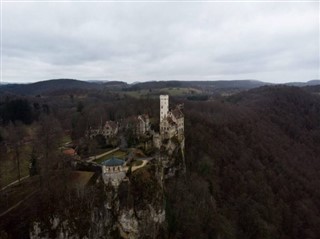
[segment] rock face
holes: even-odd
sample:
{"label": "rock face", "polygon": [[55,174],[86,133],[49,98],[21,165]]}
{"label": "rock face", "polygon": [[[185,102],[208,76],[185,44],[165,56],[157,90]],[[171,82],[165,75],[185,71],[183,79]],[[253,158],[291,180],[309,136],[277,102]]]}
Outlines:
{"label": "rock face", "polygon": [[149,209],[145,210],[134,211],[133,209],[127,210],[120,212],[118,219],[118,227],[120,231],[120,235],[124,238],[128,238],[132,239],[139,238],[151,238],[160,237],[160,233],[159,228],[164,224],[165,220],[165,210],[157,211],[149,204]]}
{"label": "rock face", "polygon": [[157,167],[155,163],[151,163],[151,164],[134,172],[129,178],[128,182],[123,182],[118,189],[117,193],[119,201],[119,206],[114,207],[117,217],[117,224],[120,234],[124,238],[163,238],[163,233],[165,230],[165,199],[162,181],[156,172],[158,171]]}
{"label": "rock face", "polygon": [[100,176],[93,185],[89,186],[81,192],[77,191],[71,196],[71,200],[63,204],[63,208],[58,208],[53,212],[45,214],[52,216],[48,218],[42,218],[35,221],[30,233],[31,238],[98,238],[123,238],[127,239],[150,238],[167,238],[166,229],[165,196],[165,179],[175,177],[176,174],[185,172],[184,155],[184,141],[170,139],[162,143],[162,147],[156,156],[144,166],[133,172],[129,169],[119,182],[115,184],[107,180]]}
{"label": "rock face", "polygon": [[[35,221],[30,231],[30,238],[62,238],[126,238],[130,239],[141,238],[161,238],[165,237],[166,226],[165,219],[165,199],[162,185],[162,181],[158,179],[156,173],[157,169],[155,164],[151,164],[136,171],[128,176],[128,180],[124,180],[118,187],[104,184],[101,177],[96,184],[90,187],[96,187],[89,194],[77,196],[72,201],[73,204],[80,203],[74,207],[71,205],[65,205],[63,210],[57,209],[54,215],[43,222],[43,218]],[[81,212],[80,214],[74,215],[73,209]],[[94,198],[98,200],[89,200]]]}

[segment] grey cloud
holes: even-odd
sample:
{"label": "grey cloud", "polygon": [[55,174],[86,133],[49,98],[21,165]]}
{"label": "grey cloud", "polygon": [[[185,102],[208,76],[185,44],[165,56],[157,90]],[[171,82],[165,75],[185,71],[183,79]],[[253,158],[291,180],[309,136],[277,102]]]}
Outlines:
{"label": "grey cloud", "polygon": [[225,80],[247,78],[276,82],[293,81],[305,81],[319,77],[319,3],[151,3],[3,3],[3,52],[2,56],[3,66],[3,81],[38,81],[52,78],[67,77],[82,79],[95,79],[132,81],[159,80]]}

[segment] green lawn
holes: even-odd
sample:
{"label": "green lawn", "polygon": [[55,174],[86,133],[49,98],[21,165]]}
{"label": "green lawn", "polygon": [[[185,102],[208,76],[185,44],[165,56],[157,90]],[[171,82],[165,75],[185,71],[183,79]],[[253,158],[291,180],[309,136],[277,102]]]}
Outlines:
{"label": "green lawn", "polygon": [[[18,170],[17,163],[14,156],[14,152],[12,151],[7,153],[1,152],[0,153],[0,188],[1,188],[17,180],[18,180]],[[20,168],[21,178],[26,176],[29,175],[30,156],[32,148],[31,149],[31,144],[27,143],[21,147],[20,162]],[[70,137],[65,135],[62,141],[64,143],[71,141]]]}
{"label": "green lawn", "polygon": [[[17,163],[14,157],[14,152],[10,152],[6,154],[2,153],[0,163],[0,187],[3,187],[7,185],[12,182],[16,181],[18,178],[18,170]],[[29,173],[29,167],[31,150],[31,146],[27,144],[21,148],[20,163],[20,169],[21,177],[27,176]]]}
{"label": "green lawn", "polygon": [[169,87],[171,88],[152,89],[152,91],[144,89],[145,90],[141,90],[131,91],[121,92],[122,94],[130,96],[136,98],[143,98],[148,96],[149,97],[158,97],[159,93],[168,94],[172,96],[184,96],[200,94],[202,93],[202,91],[198,89],[192,88],[185,88],[173,87]]}
{"label": "green lawn", "polygon": [[117,151],[116,151],[112,153],[102,157],[95,160],[93,161],[97,163],[102,163],[102,162],[112,158],[113,157],[121,159],[125,159],[126,155],[127,157],[127,152],[126,152],[119,150]]}
{"label": "green lawn", "polygon": [[201,90],[196,89],[192,88],[179,88],[174,87],[170,88],[164,88],[159,91],[164,92],[172,96],[179,96],[188,95],[197,94],[201,93]]}
{"label": "green lawn", "polygon": [[70,135],[64,135],[62,139],[62,144],[65,144],[72,141]]}
{"label": "green lawn", "polygon": [[95,155],[99,155],[109,151],[113,149],[114,148],[97,148],[93,151],[89,152],[89,155],[90,157]]}

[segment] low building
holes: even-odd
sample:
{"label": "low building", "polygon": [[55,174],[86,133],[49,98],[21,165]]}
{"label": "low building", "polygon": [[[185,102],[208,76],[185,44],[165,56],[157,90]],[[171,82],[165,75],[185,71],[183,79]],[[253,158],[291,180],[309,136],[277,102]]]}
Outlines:
{"label": "low building", "polygon": [[147,134],[150,133],[150,120],[148,115],[146,114],[142,114],[144,115],[134,116],[130,117],[123,121],[125,130],[131,129],[135,135],[139,137]]}
{"label": "low building", "polygon": [[102,130],[101,128],[95,129],[94,129],[90,127],[88,131],[87,129],[86,136],[92,139],[93,138],[100,134],[102,135]]}
{"label": "low building", "polygon": [[115,158],[114,157],[110,159],[103,162],[102,165],[102,176],[105,184],[110,184],[116,187],[120,185],[121,181],[126,177],[127,168],[125,165],[125,161],[121,159]]}
{"label": "low building", "polygon": [[87,136],[90,136],[88,137],[93,138],[97,136],[98,135],[102,135],[106,138],[108,138],[116,136],[118,134],[119,128],[118,123],[114,121],[106,121],[104,125],[102,127],[102,125],[98,128],[90,128],[87,132]]}
{"label": "low building", "polygon": [[144,135],[150,132],[150,120],[148,115],[146,114],[142,114],[144,115],[140,115],[138,116],[137,133],[140,135]]}
{"label": "low building", "polygon": [[66,148],[68,149],[64,149],[63,152],[65,155],[72,156],[72,157],[77,155],[76,151],[72,148]]}
{"label": "low building", "polygon": [[160,149],[161,145],[161,138],[159,133],[155,133],[155,132],[151,135],[153,135],[153,146],[159,149]]}
{"label": "low building", "polygon": [[118,124],[117,122],[111,121],[106,121],[106,122],[102,130],[102,135],[103,135],[107,138],[109,138],[117,135],[119,129]]}

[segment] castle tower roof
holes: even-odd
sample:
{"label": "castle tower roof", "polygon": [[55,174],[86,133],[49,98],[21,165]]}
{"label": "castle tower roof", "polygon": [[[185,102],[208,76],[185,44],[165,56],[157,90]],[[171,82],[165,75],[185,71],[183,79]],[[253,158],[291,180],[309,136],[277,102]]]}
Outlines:
{"label": "castle tower roof", "polygon": [[122,166],[125,162],[126,161],[113,157],[112,158],[107,160],[101,163],[104,165],[107,166]]}

